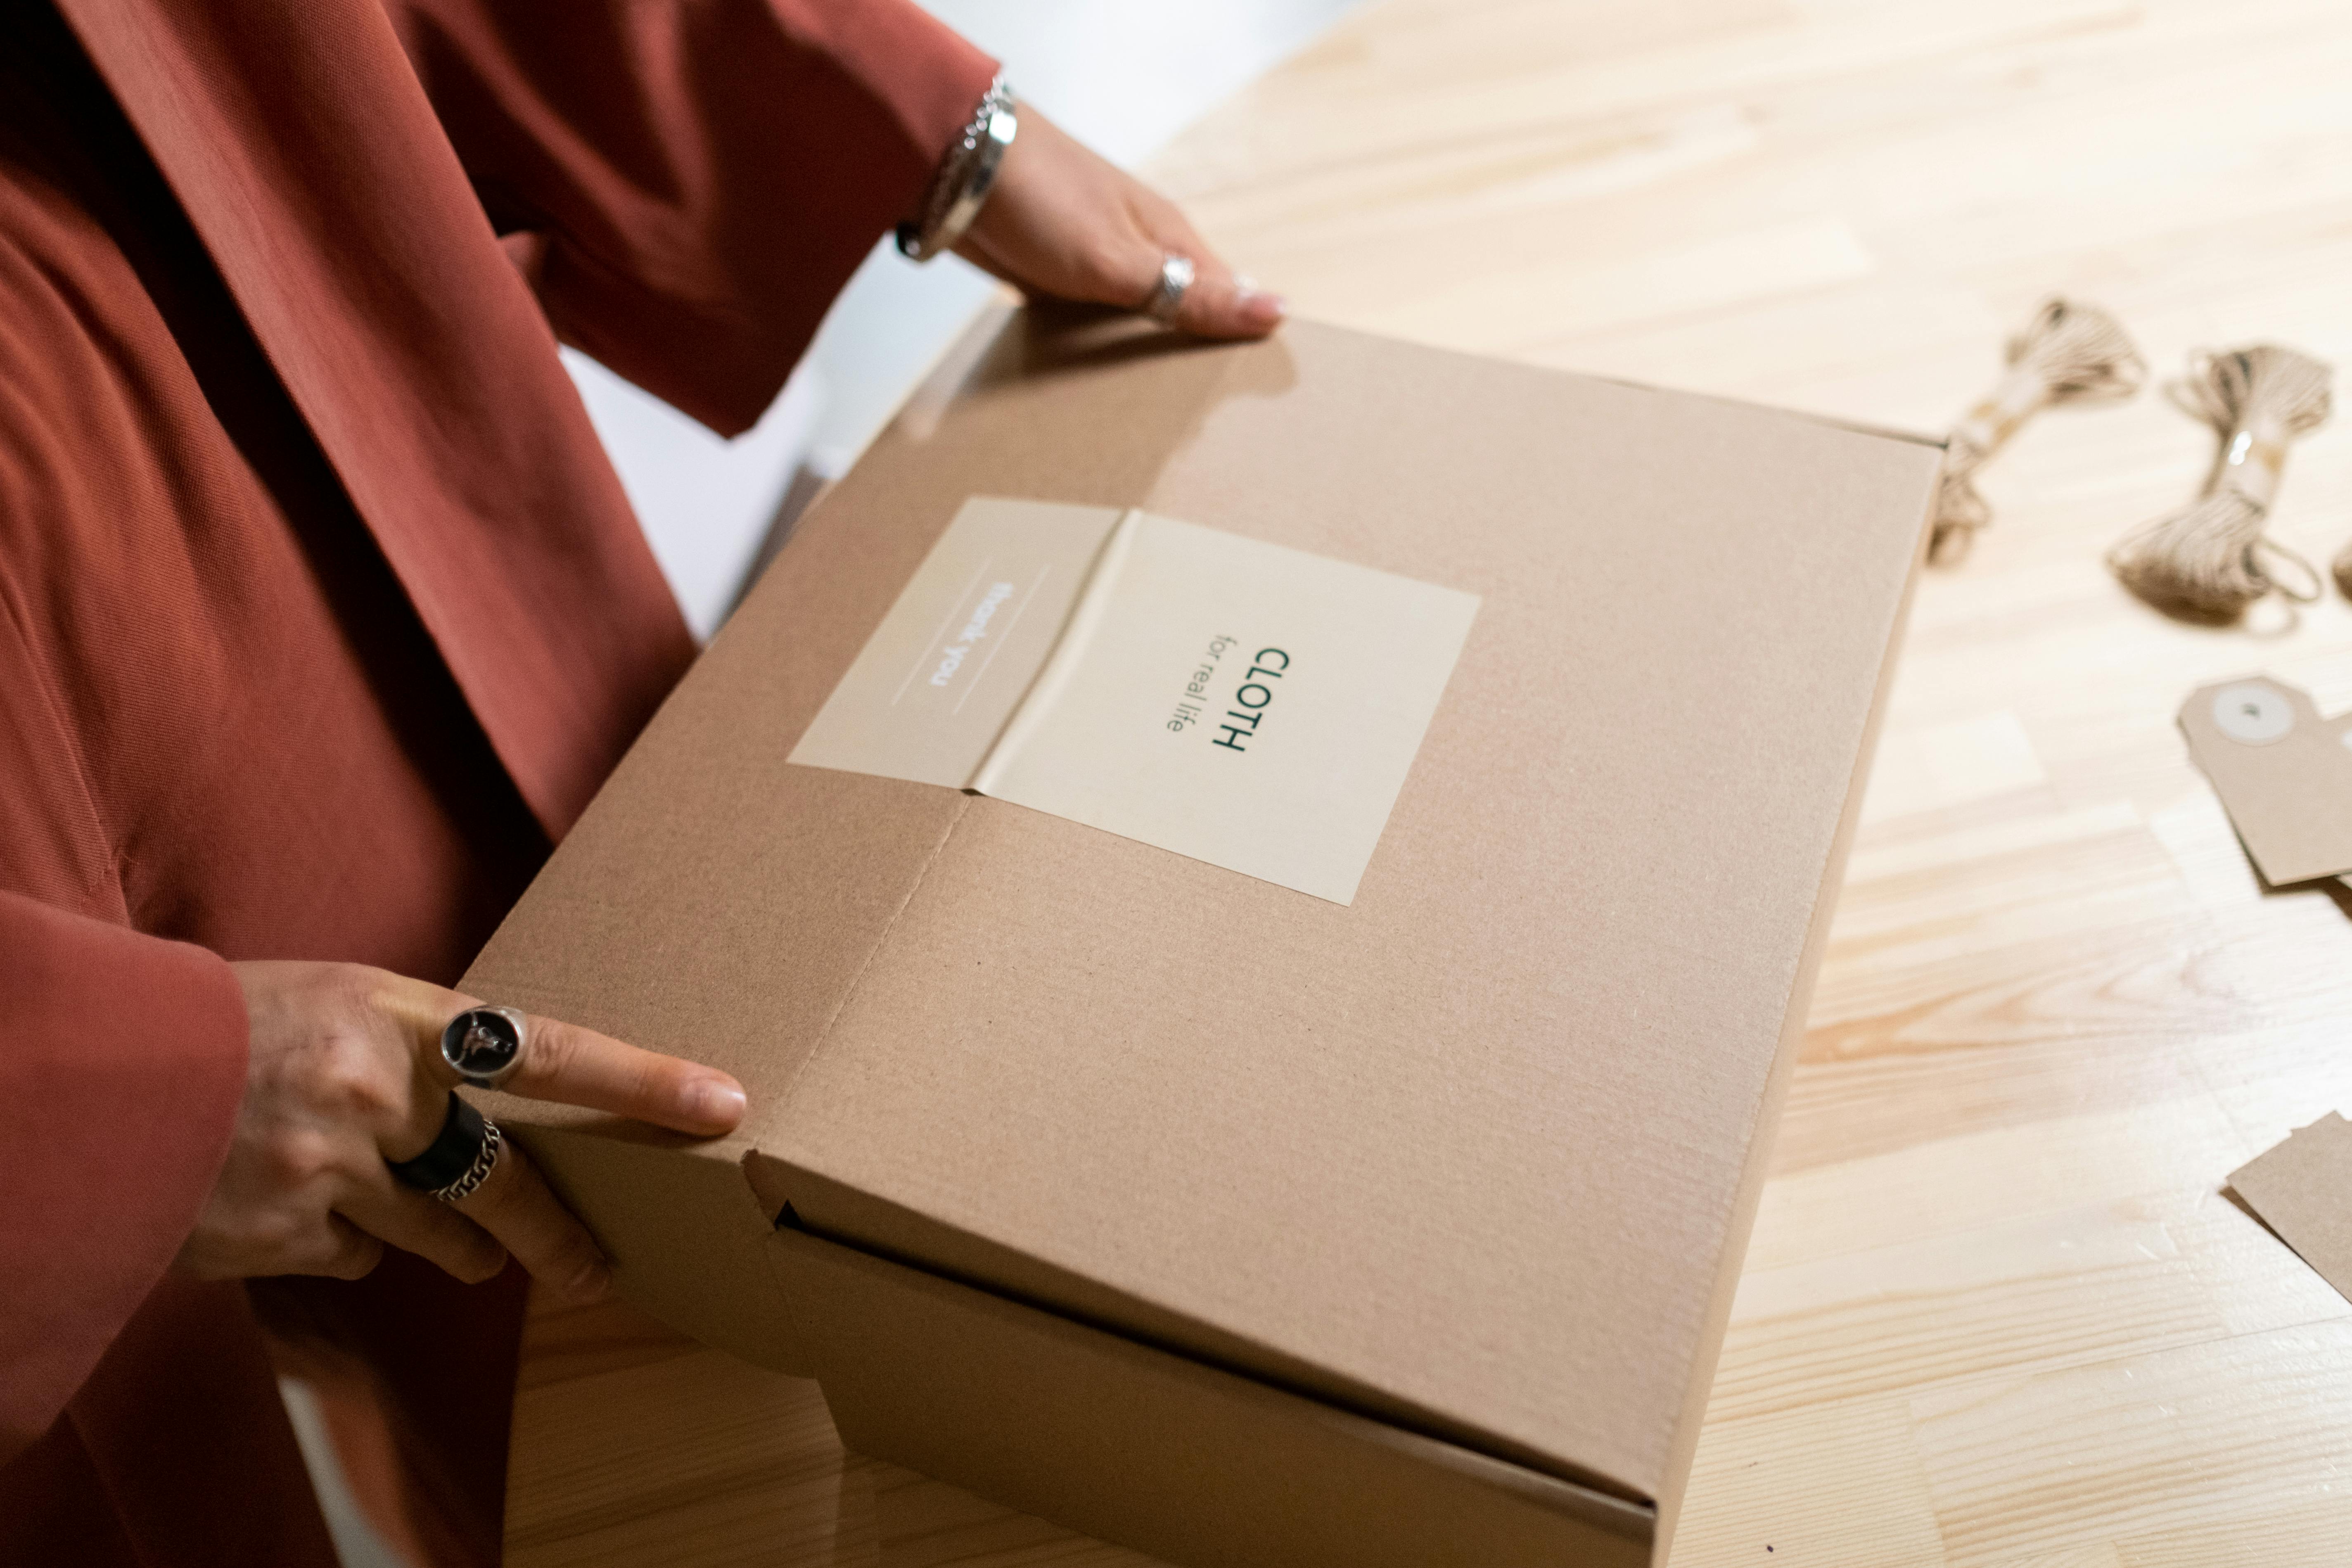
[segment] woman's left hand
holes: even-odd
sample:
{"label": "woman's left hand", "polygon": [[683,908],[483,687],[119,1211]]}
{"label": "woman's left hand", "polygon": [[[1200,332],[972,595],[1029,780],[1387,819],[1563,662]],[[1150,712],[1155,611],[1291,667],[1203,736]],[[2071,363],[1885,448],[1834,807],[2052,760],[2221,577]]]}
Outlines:
{"label": "woman's left hand", "polygon": [[1255,338],[1270,333],[1284,319],[1285,302],[1235,272],[1210,250],[1176,205],[1073,139],[1024,103],[1016,135],[1004,153],[992,191],[956,253],[1028,293],[1138,310],[1154,293],[1164,258],[1172,252],[1194,262],[1195,279],[1184,294],[1174,324],[1181,331],[1211,338]]}

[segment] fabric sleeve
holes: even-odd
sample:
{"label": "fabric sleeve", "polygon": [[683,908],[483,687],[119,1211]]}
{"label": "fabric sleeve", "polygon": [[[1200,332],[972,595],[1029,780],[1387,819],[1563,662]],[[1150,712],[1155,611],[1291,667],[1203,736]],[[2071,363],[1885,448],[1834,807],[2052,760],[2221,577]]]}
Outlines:
{"label": "fabric sleeve", "polygon": [[914,211],[930,177],[987,91],[995,63],[907,0],[588,0],[554,9],[520,0],[384,0],[398,34],[497,230],[530,283],[559,337],[726,436],[749,427],[773,398],[835,295],[880,236]]}
{"label": "fabric sleeve", "polygon": [[234,973],[215,954],[0,891],[0,1465],[43,1435],[172,1263],[221,1168],[244,1089],[248,1022]]}

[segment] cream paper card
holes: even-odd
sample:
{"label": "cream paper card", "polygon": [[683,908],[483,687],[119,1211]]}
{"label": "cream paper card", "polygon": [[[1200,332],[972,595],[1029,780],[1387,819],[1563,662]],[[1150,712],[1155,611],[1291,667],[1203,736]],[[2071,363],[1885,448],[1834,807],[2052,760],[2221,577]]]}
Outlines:
{"label": "cream paper card", "polygon": [[1475,595],[1140,511],[975,497],[963,506],[790,755],[793,763],[960,787],[1053,814],[1339,903],[1350,902],[1462,648],[1480,601]]}

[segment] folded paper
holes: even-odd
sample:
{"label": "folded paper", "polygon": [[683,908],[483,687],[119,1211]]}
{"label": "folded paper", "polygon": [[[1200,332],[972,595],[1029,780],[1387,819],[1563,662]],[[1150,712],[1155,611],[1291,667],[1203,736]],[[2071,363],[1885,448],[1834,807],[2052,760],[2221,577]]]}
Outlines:
{"label": "folded paper", "polygon": [[958,513],[791,753],[791,762],[961,788],[1053,814],[1342,904],[1350,903],[1444,692],[1480,604],[1476,595],[1138,510],[974,497]]}

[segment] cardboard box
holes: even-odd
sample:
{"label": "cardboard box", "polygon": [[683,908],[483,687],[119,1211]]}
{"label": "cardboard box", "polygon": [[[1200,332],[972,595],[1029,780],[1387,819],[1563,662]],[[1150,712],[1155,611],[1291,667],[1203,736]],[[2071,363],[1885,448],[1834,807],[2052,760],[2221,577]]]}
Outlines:
{"label": "cardboard box", "polygon": [[[747,1083],[753,1110],[737,1137],[700,1145],[558,1109],[501,1100],[495,1109],[603,1239],[631,1297],[681,1329],[762,1365],[818,1376],[850,1445],[1175,1563],[1292,1567],[1663,1563],[1831,909],[1940,448],[1780,412],[1473,359],[1299,322],[1256,346],[1191,345],[1132,322],[1014,315],[985,324],[813,514],[645,735],[474,967],[474,993],[726,1068]],[[1054,816],[955,789],[785,762],[958,509],[974,494],[1138,508],[1480,595],[1475,619],[1351,903],[1328,901]]]}

